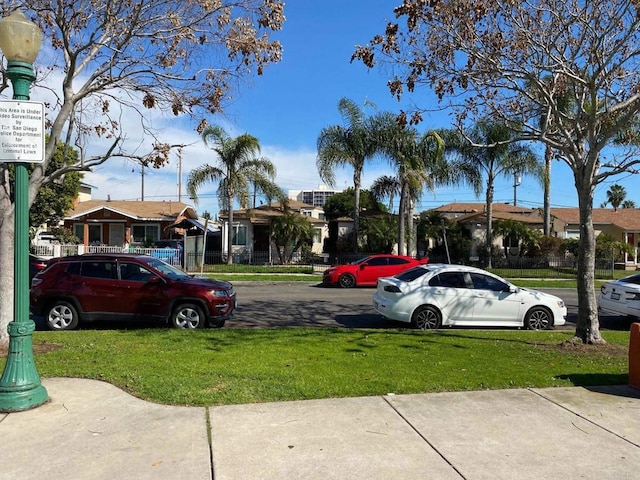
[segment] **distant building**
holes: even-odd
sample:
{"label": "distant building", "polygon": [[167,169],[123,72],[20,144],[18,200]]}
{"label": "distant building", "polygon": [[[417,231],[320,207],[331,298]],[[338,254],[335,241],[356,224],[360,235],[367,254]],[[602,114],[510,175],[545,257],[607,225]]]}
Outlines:
{"label": "distant building", "polygon": [[319,185],[317,190],[289,190],[288,198],[305,204],[319,207],[323,207],[326,200],[334,194],[342,192],[342,190],[334,190],[330,189],[325,185]]}

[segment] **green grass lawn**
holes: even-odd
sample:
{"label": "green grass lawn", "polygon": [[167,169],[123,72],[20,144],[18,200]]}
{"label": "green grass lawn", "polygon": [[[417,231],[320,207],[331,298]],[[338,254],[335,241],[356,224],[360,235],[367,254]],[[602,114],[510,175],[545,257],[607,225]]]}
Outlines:
{"label": "green grass lawn", "polygon": [[[486,389],[588,385],[626,384],[629,332],[603,332],[609,346],[605,348],[591,346],[571,347],[563,343],[572,336],[572,332],[501,330],[447,330],[423,332],[403,329],[371,330],[327,328],[317,329],[292,328],[284,329],[226,329],[190,331],[150,328],[137,330],[84,330],[64,332],[34,332],[35,364],[42,377],[77,377],[105,380],[143,399],[165,404],[188,405],[216,405],[320,398]],[[0,369],[4,368],[4,358],[0,358]]]}

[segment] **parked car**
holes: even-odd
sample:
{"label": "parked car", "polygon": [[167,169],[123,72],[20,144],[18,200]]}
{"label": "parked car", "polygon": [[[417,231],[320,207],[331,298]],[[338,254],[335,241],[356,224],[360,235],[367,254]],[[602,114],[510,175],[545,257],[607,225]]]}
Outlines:
{"label": "parked car", "polygon": [[47,260],[32,254],[29,254],[29,281],[31,282],[35,275],[40,271],[44,270],[47,265]]}
{"label": "parked car", "polygon": [[555,325],[565,325],[567,309],[563,300],[558,297],[538,291],[517,287],[500,277],[481,269],[459,265],[433,264],[413,268],[391,278],[382,278],[378,280],[376,293],[373,298],[374,309],[386,318],[411,324],[415,327],[423,330],[439,328],[443,326],[500,326],[523,327],[534,330],[551,328]]}
{"label": "parked car", "polygon": [[601,287],[598,299],[598,309],[601,313],[613,315],[627,316],[636,318],[640,318],[640,273],[627,276],[620,279],[604,283]]}
{"label": "parked car", "polygon": [[37,274],[32,281],[30,293],[31,309],[34,314],[43,316],[48,327],[54,330],[67,330],[76,328],[79,323],[100,320],[135,320],[139,319],[160,320],[178,328],[201,328],[207,324],[214,327],[222,327],[236,307],[236,292],[230,282],[190,276],[161,260],[146,255],[124,254],[85,254],[52,259],[46,269]]}
{"label": "parked car", "polygon": [[375,286],[378,278],[382,277],[393,276],[415,266],[428,263],[428,258],[417,260],[411,257],[388,254],[378,254],[365,257],[349,264],[331,267],[324,272],[323,277],[323,284],[327,286],[334,285],[338,285],[343,288],[349,288],[357,286]]}

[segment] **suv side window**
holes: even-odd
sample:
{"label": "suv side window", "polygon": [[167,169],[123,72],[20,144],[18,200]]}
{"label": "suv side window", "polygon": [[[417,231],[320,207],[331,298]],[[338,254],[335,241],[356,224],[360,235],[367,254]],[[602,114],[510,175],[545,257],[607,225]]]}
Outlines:
{"label": "suv side window", "polygon": [[122,262],[118,262],[119,267],[120,279],[126,281],[147,282],[154,274],[142,266],[136,263]]}
{"label": "suv side window", "polygon": [[116,266],[115,262],[97,261],[88,261],[82,263],[81,275],[85,277],[107,279],[113,279],[117,278],[116,270]]}
{"label": "suv side window", "polygon": [[81,263],[79,262],[69,262],[66,267],[66,272],[73,275],[80,275],[81,267]]}

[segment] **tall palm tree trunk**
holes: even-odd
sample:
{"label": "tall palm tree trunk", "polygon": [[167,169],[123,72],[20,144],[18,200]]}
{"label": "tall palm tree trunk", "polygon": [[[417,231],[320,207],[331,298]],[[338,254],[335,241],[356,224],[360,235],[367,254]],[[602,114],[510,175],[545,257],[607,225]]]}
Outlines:
{"label": "tall palm tree trunk", "polygon": [[553,149],[546,145],[544,156],[545,160],[544,169],[544,179],[543,177],[544,191],[543,216],[543,233],[546,237],[550,235],[551,227],[550,202],[551,167],[551,163],[553,156]]}
{"label": "tall palm tree trunk", "polygon": [[486,242],[485,246],[487,258],[487,268],[492,268],[492,250],[493,242],[492,221],[492,217],[494,194],[494,190],[493,181],[488,182],[486,197],[486,213],[487,219],[486,238]]}
{"label": "tall palm tree trunk", "polygon": [[401,188],[401,193],[399,202],[398,219],[398,237],[397,241],[398,247],[398,255],[405,255],[405,234],[406,206],[407,199],[406,190],[406,186],[404,183]]}
{"label": "tall palm tree trunk", "polygon": [[233,250],[232,244],[233,242],[233,223],[234,219],[233,208],[233,195],[232,193],[227,197],[228,207],[228,218],[227,241],[227,264],[230,265],[233,263],[233,256],[232,258]]}
{"label": "tall palm tree trunk", "polygon": [[353,176],[354,188],[354,196],[355,194],[354,203],[353,234],[353,253],[358,253],[358,241],[359,225],[360,203],[361,181],[361,170],[357,171],[356,169]]}

